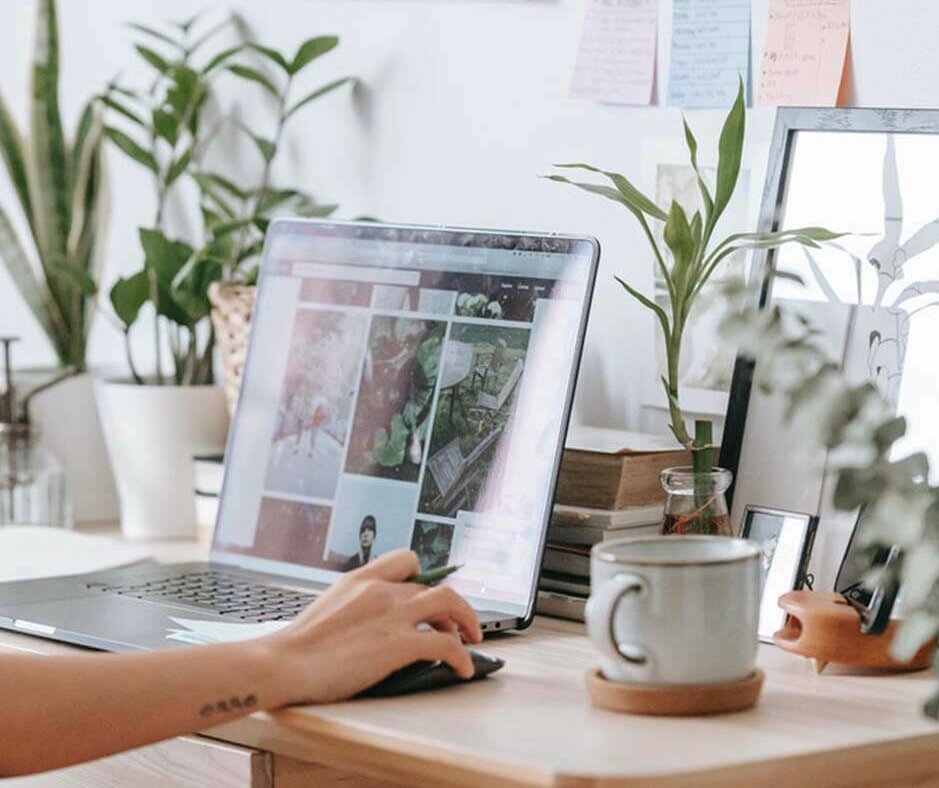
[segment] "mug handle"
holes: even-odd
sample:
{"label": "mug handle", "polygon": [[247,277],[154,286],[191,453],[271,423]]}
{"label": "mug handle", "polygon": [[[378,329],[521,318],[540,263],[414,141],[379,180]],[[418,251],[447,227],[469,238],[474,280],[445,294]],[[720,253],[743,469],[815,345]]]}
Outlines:
{"label": "mug handle", "polygon": [[647,594],[647,582],[638,575],[623,572],[615,575],[601,585],[597,592],[591,595],[586,610],[586,616],[589,630],[604,634],[598,638],[598,644],[603,654],[613,661],[621,660],[627,664],[631,670],[640,676],[646,675],[651,667],[651,655],[644,649],[637,645],[618,641],[614,629],[616,613],[620,605],[630,600],[637,602]]}

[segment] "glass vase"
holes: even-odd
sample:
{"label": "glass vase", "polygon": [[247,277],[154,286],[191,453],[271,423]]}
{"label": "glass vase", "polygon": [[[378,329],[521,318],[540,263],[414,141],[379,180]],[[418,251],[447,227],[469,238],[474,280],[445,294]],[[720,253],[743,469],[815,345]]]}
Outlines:
{"label": "glass vase", "polygon": [[714,468],[711,472],[699,473],[689,466],[664,469],[660,475],[660,480],[667,495],[662,530],[663,535],[689,535],[693,534],[734,536],[731,524],[726,498],[726,492],[734,478],[731,472],[722,468]]}
{"label": "glass vase", "polygon": [[13,524],[64,527],[72,527],[72,515],[65,474],[62,466],[57,459],[39,440],[34,431],[20,424],[0,423],[0,526]]}

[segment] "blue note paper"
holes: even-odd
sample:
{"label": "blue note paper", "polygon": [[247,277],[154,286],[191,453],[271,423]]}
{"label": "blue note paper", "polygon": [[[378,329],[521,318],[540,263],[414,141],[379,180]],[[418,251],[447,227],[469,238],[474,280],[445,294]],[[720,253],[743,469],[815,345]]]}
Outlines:
{"label": "blue note paper", "polygon": [[731,105],[737,93],[739,78],[743,78],[745,87],[749,87],[750,47],[750,0],[673,0],[672,44],[667,104],[689,108],[727,107]]}

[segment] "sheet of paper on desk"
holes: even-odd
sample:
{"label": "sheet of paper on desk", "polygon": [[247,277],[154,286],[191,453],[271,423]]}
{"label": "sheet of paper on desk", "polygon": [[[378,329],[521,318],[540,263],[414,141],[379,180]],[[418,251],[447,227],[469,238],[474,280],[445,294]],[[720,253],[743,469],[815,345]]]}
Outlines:
{"label": "sheet of paper on desk", "polygon": [[276,621],[252,623],[232,623],[172,617],[172,621],[179,625],[179,629],[170,629],[167,635],[168,639],[190,644],[209,644],[233,642],[254,639],[277,631],[287,626],[291,622],[283,621]]}
{"label": "sheet of paper on desk", "polygon": [[625,105],[647,105],[651,103],[655,75],[657,30],[657,0],[587,0],[581,38],[570,92],[572,97]]}
{"label": "sheet of paper on desk", "polygon": [[771,106],[787,105],[832,107],[836,105],[844,73],[850,29],[850,0],[770,0],[766,42],[759,71],[757,104]]}
{"label": "sheet of paper on desk", "polygon": [[106,537],[90,535],[54,527],[9,525],[0,527],[0,582],[57,576],[79,574],[111,568],[149,559],[149,554],[144,548],[128,544]]}
{"label": "sheet of paper on desk", "polygon": [[687,108],[730,107],[737,93],[741,77],[745,86],[749,84],[750,43],[750,0],[673,0],[672,42],[669,75],[668,104]]}

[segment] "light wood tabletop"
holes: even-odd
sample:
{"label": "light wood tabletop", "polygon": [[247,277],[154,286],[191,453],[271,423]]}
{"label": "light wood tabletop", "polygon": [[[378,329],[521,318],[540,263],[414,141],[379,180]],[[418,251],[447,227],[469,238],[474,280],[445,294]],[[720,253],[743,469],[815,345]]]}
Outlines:
{"label": "light wood tabletop", "polygon": [[[507,660],[503,671],[482,682],[409,697],[356,701],[317,707],[299,707],[249,717],[204,733],[215,738],[282,756],[292,761],[318,764],[349,776],[349,785],[520,786],[748,786],[757,785],[864,786],[939,785],[939,725],[921,714],[921,704],[931,691],[932,674],[884,675],[847,675],[834,668],[819,676],[811,663],[766,644],[760,647],[759,664],[767,674],[759,705],[750,711],[706,718],[654,718],[623,715],[590,707],[583,678],[595,658],[580,624],[538,618],[529,632],[500,635],[486,642],[484,649]],[[10,633],[1,633],[0,647],[59,653],[68,647]]]}

